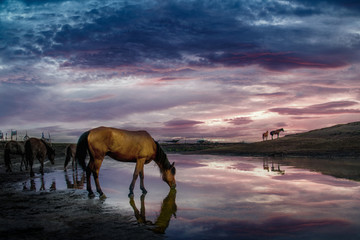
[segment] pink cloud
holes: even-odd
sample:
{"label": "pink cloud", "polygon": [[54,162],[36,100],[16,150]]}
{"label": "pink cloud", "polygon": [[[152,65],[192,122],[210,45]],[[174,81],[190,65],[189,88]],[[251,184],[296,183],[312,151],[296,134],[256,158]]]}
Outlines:
{"label": "pink cloud", "polygon": [[174,128],[190,128],[195,126],[196,125],[204,123],[205,122],[192,120],[180,119],[175,119],[168,121],[163,124],[167,127]]}
{"label": "pink cloud", "polygon": [[234,125],[242,125],[247,124],[252,122],[254,121],[250,118],[246,117],[238,117],[240,118],[228,119],[223,120],[227,122],[228,122]]}
{"label": "pink cloud", "polygon": [[360,113],[360,109],[348,109],[347,107],[355,106],[358,105],[358,102],[352,101],[338,101],[334,102],[330,102],[321,104],[311,105],[307,107],[303,108],[272,108],[268,110],[271,112],[276,112],[282,115],[301,115],[305,114],[324,115],[336,114],[353,113]]}

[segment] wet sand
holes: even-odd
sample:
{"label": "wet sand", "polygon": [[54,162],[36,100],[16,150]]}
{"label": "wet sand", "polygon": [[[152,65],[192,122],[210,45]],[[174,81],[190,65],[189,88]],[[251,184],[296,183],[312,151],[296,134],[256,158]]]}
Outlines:
{"label": "wet sand", "polygon": [[1,239],[162,239],[164,236],[151,231],[148,226],[138,224],[134,218],[130,215],[125,213],[120,209],[106,204],[97,198],[88,199],[86,190],[58,190],[32,191],[28,189],[19,190],[19,184],[29,179],[29,173],[16,171],[10,173],[6,173],[2,162],[0,168],[0,233]]}

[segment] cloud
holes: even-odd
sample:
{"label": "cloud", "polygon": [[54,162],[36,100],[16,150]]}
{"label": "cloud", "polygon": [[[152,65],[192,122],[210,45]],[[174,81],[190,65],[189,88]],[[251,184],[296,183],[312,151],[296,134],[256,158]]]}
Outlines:
{"label": "cloud", "polygon": [[360,109],[349,109],[345,107],[357,106],[359,102],[349,101],[337,101],[335,102],[331,102],[320,104],[313,105],[303,108],[272,108],[268,110],[271,112],[276,112],[283,115],[307,115],[305,114],[322,115],[341,114],[348,113],[346,114],[353,113],[360,113]]}
{"label": "cloud", "polygon": [[205,122],[192,120],[180,119],[174,119],[169,121],[168,121],[163,124],[167,127],[174,128],[190,128],[203,123]]}
{"label": "cloud", "polygon": [[[304,124],[309,114],[318,124],[343,123],[357,118],[359,105],[313,105],[320,102],[331,103],[337,98],[357,103],[360,95],[358,83],[360,56],[360,41],[358,29],[357,5],[350,1],[322,1],[314,3],[307,1],[215,1],[196,0],[192,1],[102,1],[98,0],[86,1],[25,1],[3,1],[0,11],[0,91],[2,95],[0,119],[4,127],[12,125],[37,128],[40,124],[48,126],[75,126],[81,129],[98,125],[137,128],[146,127],[161,136],[223,137],[229,139],[257,138],[257,131],[262,132],[263,128],[274,127],[279,123],[290,122],[287,127],[299,131],[308,128],[310,124]],[[331,121],[323,117],[332,114]]]}
{"label": "cloud", "polygon": [[242,125],[247,124],[253,122],[253,120],[247,117],[240,117],[238,118],[230,119],[226,119],[225,121],[230,123],[234,125]]}

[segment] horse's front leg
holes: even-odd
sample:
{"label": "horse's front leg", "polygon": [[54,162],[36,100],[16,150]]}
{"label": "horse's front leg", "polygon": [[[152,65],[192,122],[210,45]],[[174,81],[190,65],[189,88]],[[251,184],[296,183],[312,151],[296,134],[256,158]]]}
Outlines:
{"label": "horse's front leg", "polygon": [[140,189],[141,189],[143,194],[146,194],[147,192],[147,191],[144,186],[144,167],[143,164],[141,170],[139,174],[140,174]]}
{"label": "horse's front leg", "polygon": [[140,159],[138,160],[137,161],[136,166],[134,172],[132,181],[129,188],[129,197],[133,196],[133,192],[136,180],[140,173],[140,188],[145,195],[147,192],[144,186],[144,173],[143,169],[145,160]]}
{"label": "horse's front leg", "polygon": [[138,169],[136,164],[136,166],[133,174],[133,178],[131,183],[129,187],[129,195],[128,195],[130,198],[133,197],[134,193],[133,192],[135,184],[136,181],[139,174]]}

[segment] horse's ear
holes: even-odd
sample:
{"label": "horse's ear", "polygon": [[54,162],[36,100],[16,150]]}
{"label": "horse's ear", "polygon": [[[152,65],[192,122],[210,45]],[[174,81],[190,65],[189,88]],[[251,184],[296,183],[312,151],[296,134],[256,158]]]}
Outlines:
{"label": "horse's ear", "polygon": [[173,162],[170,169],[171,169],[172,174],[175,175],[176,174],[176,170],[175,165],[174,167],[175,162]]}

